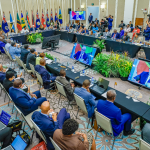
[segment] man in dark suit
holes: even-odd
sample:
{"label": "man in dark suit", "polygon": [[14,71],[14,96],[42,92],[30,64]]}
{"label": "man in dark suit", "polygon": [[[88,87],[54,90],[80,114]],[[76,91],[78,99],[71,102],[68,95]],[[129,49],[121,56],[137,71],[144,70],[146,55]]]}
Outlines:
{"label": "man in dark suit", "polygon": [[67,112],[65,108],[62,108],[59,113],[58,115],[51,109],[50,108],[50,103],[47,101],[46,101],[42,103],[41,108],[41,112],[37,111],[34,112],[32,116],[33,121],[35,122],[38,127],[42,130],[45,136],[46,137],[48,150],[54,150],[54,148],[49,138],[49,137],[53,138],[53,134],[56,129],[62,129],[62,127],[65,121],[70,118],[70,114],[68,113]]}
{"label": "man in dark suit", "polygon": [[85,26],[83,30],[81,33],[84,34],[89,34],[89,32],[86,28]]}
{"label": "man in dark suit", "polygon": [[33,93],[30,92],[30,88],[28,86],[28,90],[27,93],[22,90],[23,86],[22,84],[22,80],[20,79],[16,79],[13,84],[13,87],[10,87],[9,90],[9,94],[15,104],[25,116],[29,114],[39,108],[37,107],[42,105],[41,104],[45,101],[47,101],[45,97],[41,97],[40,91],[37,91]]}
{"label": "man in dark suit", "polygon": [[119,29],[120,27],[124,28],[125,26],[125,24],[124,24],[122,19],[120,26],[119,24]]}
{"label": "man in dark suit", "polygon": [[131,122],[132,118],[130,114],[128,113],[122,115],[121,111],[118,107],[114,105],[115,97],[116,99],[116,94],[115,90],[109,90],[107,93],[107,100],[99,100],[97,106],[97,111],[110,119],[111,119],[112,129],[113,127],[113,132],[114,136],[118,136],[124,129],[124,134],[125,136],[130,135],[134,133],[135,129],[131,129]]}
{"label": "man in dark suit", "polygon": [[26,68],[29,70],[31,70],[29,63],[33,65],[34,67],[36,63],[36,59],[37,51],[36,53],[35,49],[31,49],[29,54],[27,55]]}
{"label": "man in dark suit", "polygon": [[57,76],[56,80],[62,84],[64,85],[65,90],[68,100],[70,101],[74,100],[73,91],[74,93],[74,87],[75,87],[74,83],[72,83],[68,82],[68,81],[65,76],[66,76],[66,74],[65,70],[61,69],[60,72],[60,76]]}
{"label": "man in dark suit", "polygon": [[22,60],[24,64],[26,64],[27,56],[30,52],[28,49],[30,49],[28,45],[26,44],[25,43],[24,48],[21,48],[21,60]]}
{"label": "man in dark suit", "polygon": [[56,23],[55,22],[54,28],[59,30],[60,29],[58,24]]}
{"label": "man in dark suit", "polygon": [[122,41],[127,41],[131,38],[127,35],[127,31],[126,33],[125,31],[124,36],[121,37]]}
{"label": "man in dark suit", "polygon": [[112,33],[112,38],[115,39],[120,39],[120,34],[116,31],[118,30],[114,29],[114,33]]}
{"label": "man in dark suit", "polygon": [[43,80],[43,84],[45,89],[49,89],[50,87],[50,82],[51,84],[54,80],[55,82],[56,77],[52,74],[49,73],[45,68],[46,63],[45,59],[41,59],[40,61],[40,65],[36,65],[35,68],[35,69],[41,76]]}
{"label": "man in dark suit", "polygon": [[[113,16],[109,15],[108,19],[106,16],[106,18],[108,21],[108,30],[110,31],[112,28]],[[106,25],[106,22],[105,23]]]}
{"label": "man in dark suit", "polygon": [[91,12],[88,19],[88,20],[90,24],[93,20],[93,17]]}
{"label": "man in dark suit", "polygon": [[133,25],[131,21],[129,23],[130,28],[131,27],[133,27]]}
{"label": "man in dark suit", "polygon": [[88,28],[89,31],[91,31],[93,27],[91,23],[90,24]]}
{"label": "man in dark suit", "polygon": [[90,83],[90,81],[89,80],[85,80],[83,83],[82,87],[80,88],[75,88],[74,93],[81,97],[82,99],[83,97],[87,110],[88,114],[88,118],[91,118],[93,116],[94,112],[94,110],[97,106],[98,101],[95,101],[95,99],[92,94],[91,94],[89,89]]}

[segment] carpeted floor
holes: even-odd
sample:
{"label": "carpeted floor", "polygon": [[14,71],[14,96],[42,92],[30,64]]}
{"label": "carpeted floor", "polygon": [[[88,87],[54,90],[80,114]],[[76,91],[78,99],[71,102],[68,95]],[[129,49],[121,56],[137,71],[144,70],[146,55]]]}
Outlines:
{"label": "carpeted floor", "polygon": [[[132,125],[136,130],[134,134],[130,136],[123,137],[123,139],[120,137],[117,138],[115,143],[114,150],[120,150],[135,149],[139,146],[138,141],[140,139],[140,135],[141,133],[138,121],[135,120]],[[108,78],[107,80],[111,81],[110,82],[109,86],[114,87],[114,83],[117,82],[117,86],[115,88],[120,91],[124,93],[128,93],[132,91],[132,92],[136,90],[138,93],[138,99],[146,103],[149,99],[148,90],[143,88],[140,90],[138,90],[138,87],[130,83],[131,82],[122,81],[118,78]],[[70,64],[70,68],[73,64],[75,60],[71,60],[68,56],[70,55],[73,45],[73,43],[69,43],[65,41],[60,41],[59,47],[60,48],[55,51],[51,52],[46,52],[51,54],[60,59],[60,62],[63,63],[69,62]],[[112,141],[112,137],[108,134],[103,131],[103,132],[98,133],[98,135],[96,141],[96,146],[97,150],[109,150],[111,149]],[[59,94],[55,93],[48,93],[48,99],[50,102],[52,110],[53,108],[57,113],[62,108],[67,106],[67,99],[63,97],[61,97],[62,106],[58,104]],[[90,124],[88,130],[87,128],[88,121],[87,119],[87,115],[80,111],[78,117],[77,121],[79,122],[79,130],[89,131],[91,128]],[[4,91],[0,97],[0,113],[2,109],[11,114],[11,115],[13,120],[16,116],[16,109],[12,115],[11,113],[12,105],[13,104],[10,104],[9,108],[7,104],[8,100],[8,97],[4,103]],[[32,93],[33,92],[38,90],[38,85],[36,81],[34,79],[34,83],[32,78],[31,76],[28,80],[28,75],[25,75],[25,80],[27,85],[30,85]],[[91,69],[88,69],[87,74],[88,72],[88,76],[98,78],[103,76],[96,72]],[[76,118],[74,117],[77,113],[77,106],[75,105],[74,104],[73,109],[69,106],[69,111],[71,114],[71,118]],[[33,141],[27,149],[28,150],[29,150],[33,147],[38,144],[38,140],[34,135]],[[12,66],[8,63],[10,62],[8,58],[6,58],[2,61],[0,57],[0,62],[4,65],[8,67]],[[41,49],[41,44],[37,45],[33,45],[29,46],[35,48],[38,52],[47,51]],[[85,66],[81,64],[75,64],[75,69],[78,71],[82,70]],[[25,128],[29,135],[33,134],[32,133],[32,132],[28,126],[26,124]],[[24,71],[22,70],[18,70],[20,69],[17,65],[15,70],[19,73]],[[92,133],[95,138],[96,131],[93,128],[90,132]],[[41,92],[42,96],[45,96],[45,90],[41,88]],[[21,115],[20,117],[18,113],[17,118],[18,119],[22,120]],[[133,90],[128,90],[131,89]]]}

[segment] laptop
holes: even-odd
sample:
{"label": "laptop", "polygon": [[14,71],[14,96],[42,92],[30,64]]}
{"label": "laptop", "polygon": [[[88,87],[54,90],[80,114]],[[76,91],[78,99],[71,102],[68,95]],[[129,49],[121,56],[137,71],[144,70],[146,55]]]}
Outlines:
{"label": "laptop", "polygon": [[110,82],[102,78],[99,78],[96,84],[97,85],[94,85],[92,89],[97,92],[97,93],[102,94],[107,90],[109,83]]}
{"label": "laptop", "polygon": [[11,117],[11,115],[10,115],[3,110],[2,111],[0,117],[0,130],[4,129],[8,124]]}
{"label": "laptop", "polygon": [[17,135],[13,142],[12,143],[12,144],[1,150],[25,150],[26,146],[27,148],[27,143],[18,135]]}

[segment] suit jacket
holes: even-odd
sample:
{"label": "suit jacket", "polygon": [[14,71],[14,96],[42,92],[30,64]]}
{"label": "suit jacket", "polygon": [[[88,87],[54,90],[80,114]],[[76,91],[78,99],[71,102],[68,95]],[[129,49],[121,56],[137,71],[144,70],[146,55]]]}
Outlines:
{"label": "suit jacket", "polygon": [[91,118],[93,116],[94,112],[94,110],[97,104],[93,97],[91,93],[87,92],[87,90],[83,88],[75,88],[74,93],[76,94],[82,98],[83,98],[88,112],[88,117]]}
{"label": "suit jacket", "polygon": [[32,116],[32,119],[36,124],[43,132],[46,137],[48,148],[49,149],[53,149],[53,146],[49,138],[49,137],[53,138],[53,134],[56,129],[58,129],[58,122],[54,122],[53,119],[52,119],[45,115],[40,112],[36,111],[35,111]]}
{"label": "suit jacket", "polygon": [[111,18],[107,18],[108,21],[108,25],[111,26],[112,26],[113,19]]}
{"label": "suit jacket", "polygon": [[73,135],[70,137],[63,135],[62,130],[63,129],[58,129],[54,132],[53,139],[56,143],[61,149],[62,150],[89,150],[89,142],[86,142],[82,141],[80,135],[74,134],[76,135]]}
{"label": "suit jacket", "polygon": [[46,89],[50,88],[51,78],[50,74],[44,67],[40,65],[37,65],[36,64],[35,69],[41,76],[43,80],[43,84],[45,89]]}
{"label": "suit jacket", "polygon": [[92,30],[93,26],[89,26],[88,29],[90,32]]}
{"label": "suit jacket", "polygon": [[26,64],[27,56],[30,52],[24,48],[22,48],[21,51],[21,60],[22,60],[24,64]]}
{"label": "suit jacket", "polygon": [[[86,28],[86,34],[89,34],[89,32]],[[80,33],[85,33],[85,30],[84,30]]]}
{"label": "suit jacket", "polygon": [[29,67],[29,63],[33,65],[34,66],[35,66],[36,60],[36,55],[31,53],[30,52],[27,56],[26,64],[26,68],[29,70],[31,70],[30,65]]}
{"label": "suit jacket", "polygon": [[62,84],[64,85],[65,92],[69,101],[75,100],[74,99],[74,98],[73,94],[74,90],[71,86],[71,85],[67,80],[67,79],[61,76],[57,76],[56,80]]}
{"label": "suit jacket", "polygon": [[9,90],[9,94],[15,104],[21,111],[24,115],[28,115],[30,113],[35,110],[34,104],[35,105],[36,103],[36,99],[34,98],[32,98],[26,93],[20,89],[14,88],[15,87],[10,87]]}
{"label": "suit jacket", "polygon": [[123,35],[124,37],[124,30],[121,30],[120,33],[120,39]]}
{"label": "suit jacket", "polygon": [[9,88],[13,86],[13,82],[8,80],[5,78],[3,82],[3,85],[7,92],[9,93]]}
{"label": "suit jacket", "polygon": [[93,21],[93,16],[91,15],[90,17],[90,14],[88,20],[89,22]]}
{"label": "suit jacket", "polygon": [[128,41],[130,38],[128,35],[127,36],[123,36],[120,38],[124,41]]}
{"label": "suit jacket", "polygon": [[124,22],[123,24],[120,24],[119,27],[124,27],[125,26]]}
{"label": "suit jacket", "polygon": [[120,109],[117,106],[113,105],[115,104],[106,100],[99,100],[97,106],[97,111],[99,112],[110,119],[111,119],[112,126],[113,130],[114,136],[116,136],[120,134],[124,128],[124,124],[121,123],[122,118],[122,114]]}
{"label": "suit jacket", "polygon": [[[82,51],[79,51],[73,56],[76,60],[80,60],[79,59],[81,52]],[[88,56],[85,52],[82,59],[84,59],[85,62],[86,60],[88,65]]]}
{"label": "suit jacket", "polygon": [[3,82],[6,77],[6,73],[5,72],[1,72],[0,70],[0,83],[3,84]]}
{"label": "suit jacket", "polygon": [[[117,32],[115,38],[118,39],[120,39],[120,34],[118,33]],[[114,33],[112,33],[112,38],[114,35]]]}
{"label": "suit jacket", "polygon": [[108,36],[106,37],[111,37],[111,33],[109,32],[104,32],[103,35],[104,37]]}
{"label": "suit jacket", "polygon": [[20,57],[21,49],[13,46],[10,46],[9,50],[10,56],[11,54],[12,59],[15,59],[15,55],[16,56]]}

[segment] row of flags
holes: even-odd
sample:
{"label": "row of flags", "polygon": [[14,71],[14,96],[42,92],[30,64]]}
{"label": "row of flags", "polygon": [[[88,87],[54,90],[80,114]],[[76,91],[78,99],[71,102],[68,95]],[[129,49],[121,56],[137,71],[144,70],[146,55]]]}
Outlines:
{"label": "row of flags", "polygon": [[[50,19],[49,21],[48,9],[46,15],[46,21],[44,16],[43,9],[42,12],[41,23],[40,21],[39,15],[37,10],[36,19],[36,21],[34,21],[34,17],[33,12],[32,10],[32,26],[33,24],[35,28],[39,28],[40,26],[40,24],[42,24],[45,29],[46,25],[48,28],[50,25],[50,21],[52,20],[53,22],[53,18],[52,9],[51,12]],[[20,32],[25,26],[26,28],[25,20],[27,21],[27,25],[29,29],[31,28],[31,24],[30,24],[28,12],[26,12],[26,17],[24,21],[23,13],[21,11],[21,23],[20,20],[19,15],[17,11],[17,27]],[[3,12],[2,27],[3,31],[6,33],[10,32],[9,31],[8,25],[5,17],[5,15]],[[55,23],[57,19],[58,22],[58,18],[61,25],[63,23],[62,18],[61,10],[59,7],[59,19],[57,16],[57,11],[55,11]],[[13,20],[10,12],[10,29],[14,29],[15,32],[15,26],[14,28]],[[0,26],[1,28],[1,24]]]}

